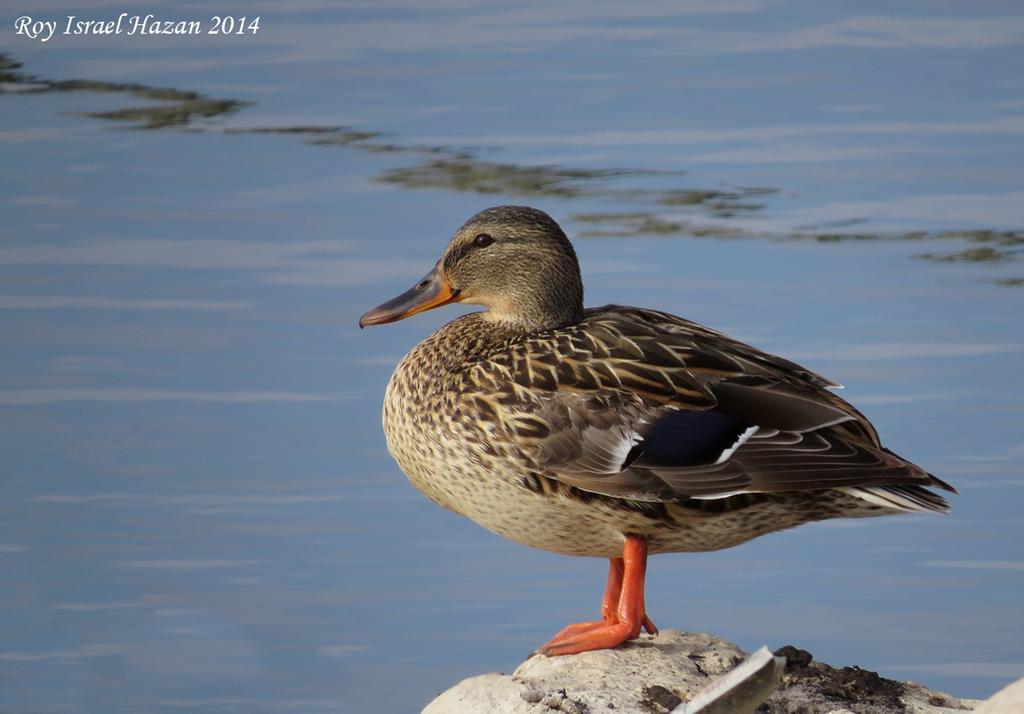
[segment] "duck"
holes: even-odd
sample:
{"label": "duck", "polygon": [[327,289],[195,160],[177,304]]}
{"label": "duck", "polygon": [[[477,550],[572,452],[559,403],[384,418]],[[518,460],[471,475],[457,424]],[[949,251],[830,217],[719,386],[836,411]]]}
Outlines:
{"label": "duck", "polygon": [[770,354],[698,323],[658,310],[618,305],[586,308],[578,256],[563,229],[547,213],[527,206],[503,205],[478,212],[456,231],[433,268],[412,288],[361,315],[360,327],[390,323],[454,302],[485,308],[453,319],[413,348],[396,367],[384,394],[382,421],[389,452],[412,484],[432,501],[516,543],[566,555],[608,558],[609,568],[599,619],[568,625],[538,650],[551,657],[612,648],[657,629],[646,613],[644,587],[649,554],[712,551],[736,546],[762,535],[825,519],[950,510],[947,501],[932,489],[955,493],[955,488],[883,446],[875,428],[863,414],[833,391],[841,386],[790,360]]}

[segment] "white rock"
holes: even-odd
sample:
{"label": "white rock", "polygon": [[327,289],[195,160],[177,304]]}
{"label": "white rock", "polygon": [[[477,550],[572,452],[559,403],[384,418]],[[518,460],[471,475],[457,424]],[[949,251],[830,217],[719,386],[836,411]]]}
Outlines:
{"label": "white rock", "polygon": [[[491,674],[471,677],[440,695],[424,709],[424,714],[552,714],[557,711],[565,714],[607,712],[611,714],[656,714],[668,712],[703,688],[709,680],[730,670],[746,656],[737,646],[710,635],[664,630],[656,637],[645,636],[614,649],[550,658],[534,654],[511,675]],[[831,712],[854,711],[858,714],[887,714],[900,705],[910,714],[956,714],[972,710],[974,702],[931,691],[918,685],[895,682],[858,668],[837,668],[811,661],[808,654],[792,649],[781,689],[768,700],[766,710],[770,714],[827,714]],[[991,713],[1024,712],[1019,709],[994,709]]]}
{"label": "white rock", "polygon": [[736,646],[708,635],[684,633],[665,629],[656,637],[644,636],[618,648],[562,657],[531,656],[511,675],[490,674],[470,678],[442,694],[424,709],[424,714],[477,714],[481,712],[496,712],[514,714],[549,714],[553,711],[570,712],[605,711],[626,712],[667,712],[701,688],[709,678],[727,671],[743,659],[744,653]]}
{"label": "white rock", "polygon": [[[512,714],[518,712],[531,711],[528,702],[522,697],[529,690],[505,674],[491,673],[471,677],[441,694],[423,710],[424,714],[445,714],[455,712],[493,712],[497,714]],[[539,696],[535,701],[541,701]]]}
{"label": "white rock", "polygon": [[1024,713],[1024,677],[1002,689],[975,709],[975,714],[1019,714]]}

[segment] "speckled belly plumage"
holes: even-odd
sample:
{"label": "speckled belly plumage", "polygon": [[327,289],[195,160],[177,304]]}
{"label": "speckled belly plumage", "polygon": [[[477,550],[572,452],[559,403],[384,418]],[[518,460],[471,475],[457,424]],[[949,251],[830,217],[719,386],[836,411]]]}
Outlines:
{"label": "speckled belly plumage", "polygon": [[886,510],[838,490],[766,494],[746,493],[714,499],[680,499],[668,502],[631,500],[584,491],[526,469],[504,440],[490,438],[494,424],[451,414],[457,402],[444,387],[444,375],[426,375],[411,366],[424,363],[422,351],[438,349],[428,341],[415,348],[397,368],[387,389],[382,417],[389,450],[413,485],[434,502],[510,540],[537,548],[569,555],[617,557],[627,534],[645,536],[651,553],[708,551],[731,547],[767,533],[790,528],[806,522],[840,516],[881,516]]}

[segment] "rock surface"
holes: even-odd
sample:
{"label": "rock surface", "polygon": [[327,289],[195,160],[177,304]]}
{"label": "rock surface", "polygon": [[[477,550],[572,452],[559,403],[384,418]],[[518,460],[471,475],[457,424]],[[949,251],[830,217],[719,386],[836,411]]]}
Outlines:
{"label": "rock surface", "polygon": [[1002,689],[990,698],[979,705],[975,712],[977,714],[1019,714],[1024,711],[1024,677]]}
{"label": "rock surface", "polygon": [[[657,637],[642,637],[616,649],[552,658],[534,654],[510,675],[493,673],[472,677],[441,694],[423,710],[423,714],[475,714],[486,711],[496,714],[592,714],[598,712],[665,714],[688,699],[714,678],[730,670],[746,656],[737,646],[710,635],[664,629]],[[756,712],[766,714],[947,714],[973,710],[978,701],[961,699],[916,685],[882,678],[876,673],[854,667],[835,668],[815,661],[808,652],[788,646],[775,652],[788,660],[781,688]]]}

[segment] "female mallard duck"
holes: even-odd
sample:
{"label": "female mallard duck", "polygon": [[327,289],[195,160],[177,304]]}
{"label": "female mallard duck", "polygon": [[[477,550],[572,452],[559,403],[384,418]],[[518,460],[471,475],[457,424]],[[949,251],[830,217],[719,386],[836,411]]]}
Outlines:
{"label": "female mallard duck", "polygon": [[615,646],[655,628],[646,615],[643,594],[647,553],[725,549],[767,533],[822,519],[949,509],[944,499],[923,487],[955,491],[949,485],[883,447],[873,426],[858,410],[828,390],[836,384],[792,362],[761,351],[696,323],[662,312],[615,305],[584,310],[582,280],[574,249],[556,222],[542,211],[520,206],[500,206],[477,213],[456,232],[435,267],[413,288],[363,315],[360,326],[391,322],[451,302],[481,304],[487,310],[456,318],[413,349],[396,368],[386,391],[382,417],[389,450],[415,486],[438,504],[516,542],[564,554],[607,557],[611,565],[600,620],[567,626],[540,650],[555,656]]}

